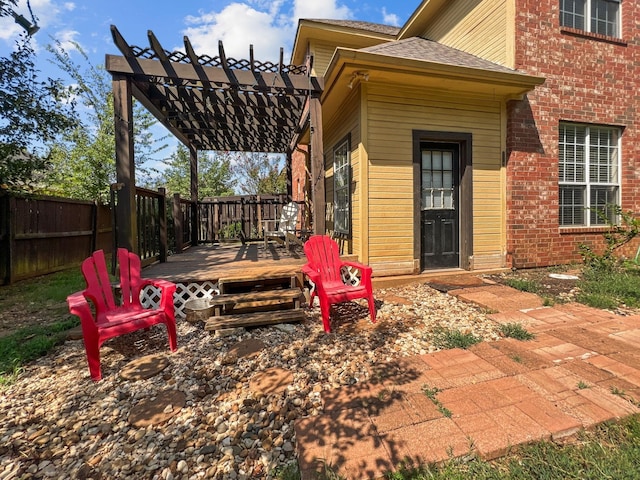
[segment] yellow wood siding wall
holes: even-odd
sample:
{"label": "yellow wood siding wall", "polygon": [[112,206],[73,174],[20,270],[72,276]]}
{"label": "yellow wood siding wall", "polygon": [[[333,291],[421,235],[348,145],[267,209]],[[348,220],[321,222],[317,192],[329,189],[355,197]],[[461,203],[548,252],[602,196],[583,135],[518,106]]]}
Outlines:
{"label": "yellow wood siding wall", "polygon": [[325,146],[325,178],[326,202],[326,229],[333,234],[333,215],[334,199],[333,176],[333,149],[350,134],[351,191],[351,220],[352,238],[341,244],[343,254],[358,254],[362,251],[361,222],[360,165],[360,151],[359,146],[361,142],[360,127],[360,112],[359,87],[354,89],[337,116],[325,122],[323,127],[324,135],[323,141]]}
{"label": "yellow wood siding wall", "polygon": [[313,63],[312,74],[320,76],[324,75],[327,67],[336,49],[336,45],[314,41],[310,43],[310,52],[313,57]]}
{"label": "yellow wood siding wall", "polygon": [[447,9],[431,21],[429,25],[421,36],[475,55],[502,65],[510,65],[510,50],[507,43],[513,39],[508,39],[508,4],[511,0],[468,0],[449,2]]}
{"label": "yellow wood siding wall", "polygon": [[369,257],[362,259],[372,265],[377,276],[410,273],[419,267],[414,258],[414,235],[421,235],[413,230],[414,215],[413,150],[412,135],[414,130],[472,133],[473,199],[473,264],[475,269],[499,267],[503,266],[506,240],[503,218],[505,205],[504,186],[501,164],[504,136],[502,125],[503,105],[500,99],[478,97],[471,94],[441,92],[426,90],[369,84],[367,88],[368,121],[366,126],[367,136],[364,142],[369,162],[369,230],[361,235],[368,240]]}

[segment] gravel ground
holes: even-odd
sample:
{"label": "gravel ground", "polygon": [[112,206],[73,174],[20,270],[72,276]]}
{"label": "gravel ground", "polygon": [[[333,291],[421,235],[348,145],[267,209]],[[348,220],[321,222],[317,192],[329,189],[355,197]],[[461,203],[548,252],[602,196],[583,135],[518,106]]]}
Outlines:
{"label": "gravel ground", "polygon": [[[168,352],[165,328],[157,326],[149,332],[139,332],[108,341],[101,349],[103,380],[97,383],[90,381],[82,341],[69,341],[44,358],[28,366],[15,384],[1,393],[0,406],[3,420],[0,425],[0,479],[21,478],[88,478],[101,479],[142,478],[157,479],[192,478],[247,479],[273,478],[276,471],[296,461],[294,420],[322,412],[322,391],[369,380],[376,365],[403,356],[433,352],[433,332],[439,328],[452,328],[489,340],[498,339],[497,327],[480,309],[423,285],[415,285],[376,291],[378,322],[374,327],[368,320],[366,302],[342,304],[331,335],[323,333],[318,307],[307,311],[307,320],[299,324],[255,329],[220,338],[213,337],[199,325],[178,321],[178,352],[167,356],[170,365],[158,375],[138,381],[124,379],[120,373],[131,360],[149,354]],[[136,426],[130,416],[135,407],[165,391],[183,391],[185,407],[166,406],[167,421],[147,426]],[[282,392],[264,394],[252,387],[259,373],[275,367],[289,371],[293,382]],[[233,355],[233,346],[246,339],[263,342],[266,347],[252,356]]]}

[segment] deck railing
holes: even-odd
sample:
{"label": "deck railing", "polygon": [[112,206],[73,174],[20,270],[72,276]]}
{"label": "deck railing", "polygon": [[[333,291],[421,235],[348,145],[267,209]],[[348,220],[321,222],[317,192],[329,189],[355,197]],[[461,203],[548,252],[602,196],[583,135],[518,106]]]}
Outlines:
{"label": "deck railing", "polygon": [[163,262],[166,261],[167,253],[166,202],[166,192],[164,188],[159,188],[157,191],[136,187],[136,208],[137,228],[138,232],[137,239],[137,243],[138,253],[144,265],[159,261]]}
{"label": "deck railing", "polygon": [[[263,239],[264,220],[278,221],[283,206],[290,201],[286,194],[276,195],[258,195],[223,197],[212,197],[206,198],[196,204],[175,194],[173,200],[174,237],[176,241],[176,252],[182,252],[186,247],[200,243],[217,243],[258,241]],[[308,218],[304,202],[299,202],[299,224],[302,229],[309,228],[304,219]],[[197,229],[192,228],[194,207],[196,212]],[[194,234],[198,235],[194,242]]]}

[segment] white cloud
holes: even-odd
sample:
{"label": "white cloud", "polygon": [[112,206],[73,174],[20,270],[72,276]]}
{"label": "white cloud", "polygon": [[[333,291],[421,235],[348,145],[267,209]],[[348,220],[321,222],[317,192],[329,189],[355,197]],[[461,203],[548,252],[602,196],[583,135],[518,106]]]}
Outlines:
{"label": "white cloud", "polygon": [[259,11],[246,4],[234,3],[229,5],[219,12],[202,13],[199,17],[188,17],[187,22],[195,26],[185,29],[184,34],[188,36],[198,54],[207,54],[215,57],[218,52],[218,40],[222,40],[226,56],[237,58],[249,58],[249,45],[254,44],[254,54],[256,59],[262,61],[276,61],[279,57],[279,48],[290,41],[292,30],[290,25],[282,25],[279,21],[278,13],[273,11]]}
{"label": "white cloud", "polygon": [[72,2],[67,2],[63,4],[63,8],[68,11],[72,11],[75,10],[76,6],[76,4]]}
{"label": "white cloud", "polygon": [[398,15],[392,13],[388,13],[384,7],[383,7],[382,11],[383,17],[383,23],[389,25],[396,26],[400,26],[400,19]]}
{"label": "white cloud", "polygon": [[243,2],[231,3],[220,11],[202,12],[197,16],[188,16],[186,21],[190,26],[183,32],[190,40],[198,54],[207,54],[215,57],[218,53],[218,40],[222,40],[226,55],[237,59],[249,57],[249,46],[254,44],[254,57],[260,61],[278,61],[280,47],[284,48],[285,61],[289,58],[291,47],[299,18],[324,18],[343,19],[351,17],[351,12],[346,6],[338,5],[336,0],[295,0],[291,1],[279,0],[247,0]]}
{"label": "white cloud", "polygon": [[76,38],[79,34],[79,32],[74,30],[63,30],[56,33],[54,37],[60,44],[61,48],[70,53],[77,50],[77,44],[80,44]]}
{"label": "white cloud", "polygon": [[335,0],[318,0],[314,1],[304,0],[294,0],[294,11],[293,16],[296,23],[300,18],[317,19],[349,19],[352,15],[350,9],[346,6],[337,4]]}

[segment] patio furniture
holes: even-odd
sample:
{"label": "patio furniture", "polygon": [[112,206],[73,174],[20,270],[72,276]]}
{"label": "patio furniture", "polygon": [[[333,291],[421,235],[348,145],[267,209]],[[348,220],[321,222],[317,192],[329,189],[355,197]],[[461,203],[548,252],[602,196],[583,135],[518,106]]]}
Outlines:
{"label": "patio furniture", "polygon": [[[117,305],[114,299],[113,286],[108,275],[104,252],[99,249],[83,262],[81,268],[87,285],[86,289],[68,296],[67,301],[70,312],[80,318],[86,354],[91,377],[95,382],[101,379],[100,359],[99,348],[108,339],[161,323],[166,324],[171,352],[177,350],[176,329],[173,298],[176,287],[173,283],[163,280],[142,279],[140,273],[141,269],[140,258],[135,254],[121,248],[117,251],[120,274],[121,305]],[[141,305],[140,296],[142,289],[149,285],[156,287],[160,292],[159,308],[146,308]]]}
{"label": "patio furniture", "polygon": [[302,242],[296,235],[299,206],[294,202],[290,202],[282,208],[280,219],[274,224],[274,220],[264,220],[264,225],[263,229],[264,235],[264,245],[266,249],[270,239],[274,238],[279,241],[284,243],[285,247],[289,250],[290,240],[302,245]]}
{"label": "patio furniture", "polygon": [[[372,285],[372,268],[357,262],[340,260],[338,244],[328,236],[314,235],[304,245],[304,250],[308,263],[302,267],[302,271],[314,285],[310,299],[310,304],[313,304],[313,299],[317,296],[319,300],[324,328],[325,332],[330,333],[330,308],[332,304],[344,302],[364,297],[368,302],[369,312],[372,323],[376,322],[376,311]],[[359,273],[359,283],[356,281],[344,283],[342,268],[356,269]]]}

